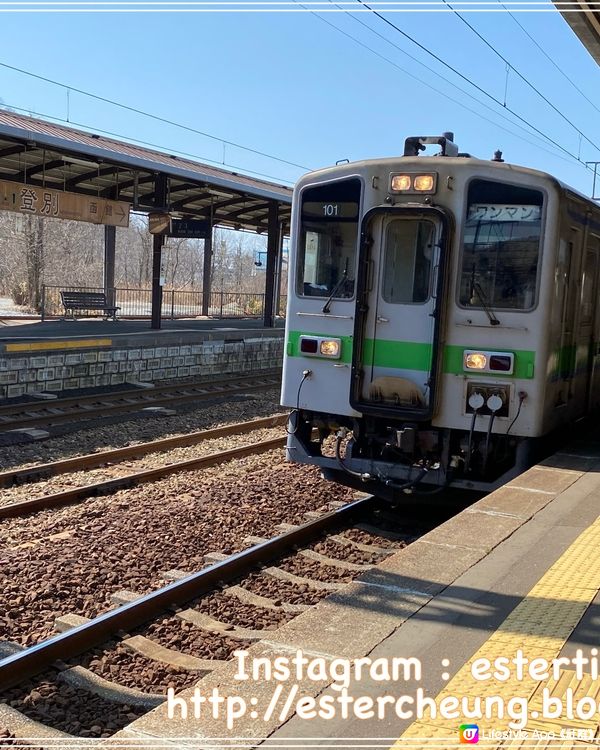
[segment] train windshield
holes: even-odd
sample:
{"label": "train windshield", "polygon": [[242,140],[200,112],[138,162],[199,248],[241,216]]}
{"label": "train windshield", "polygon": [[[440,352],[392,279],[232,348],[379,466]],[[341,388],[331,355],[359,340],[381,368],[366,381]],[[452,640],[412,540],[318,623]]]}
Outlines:
{"label": "train windshield", "polygon": [[526,310],[534,306],[536,298],[536,285],[540,246],[543,194],[539,191],[482,180],[474,180],[469,187],[467,211],[464,235],[459,301],[462,306],[482,308]]}
{"label": "train windshield", "polygon": [[301,210],[301,229],[298,246],[297,281],[296,288],[299,296],[350,298],[354,296],[359,211],[361,184],[356,178],[339,182],[308,189],[303,192]]}

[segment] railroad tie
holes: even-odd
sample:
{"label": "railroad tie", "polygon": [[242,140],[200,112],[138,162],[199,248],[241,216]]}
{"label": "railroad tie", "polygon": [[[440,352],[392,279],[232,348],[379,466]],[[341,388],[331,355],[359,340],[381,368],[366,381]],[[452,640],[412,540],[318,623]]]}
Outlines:
{"label": "railroad tie", "polygon": [[198,627],[204,630],[241,639],[253,641],[258,641],[273,634],[273,630],[257,630],[239,627],[226,623],[222,622],[211,617],[194,609],[186,609],[176,613],[177,617]]}
{"label": "railroad tie", "polygon": [[308,586],[317,590],[324,590],[332,592],[336,592],[345,588],[347,584],[340,582],[325,582],[294,574],[276,567],[271,566],[262,570],[261,573],[265,574],[277,579],[286,581],[303,586]]}
{"label": "railroad tie", "polygon": [[233,597],[244,603],[254,606],[297,614],[310,608],[310,605],[296,604],[291,604],[283,602],[276,603],[273,599],[259,595],[244,588],[238,585],[234,585],[224,589],[223,594]]}
{"label": "railroad tie", "polygon": [[149,638],[139,635],[126,638],[122,641],[122,645],[130,651],[150,659],[164,663],[174,667],[190,671],[196,671],[208,673],[225,664],[226,660],[200,658],[165,647]]}

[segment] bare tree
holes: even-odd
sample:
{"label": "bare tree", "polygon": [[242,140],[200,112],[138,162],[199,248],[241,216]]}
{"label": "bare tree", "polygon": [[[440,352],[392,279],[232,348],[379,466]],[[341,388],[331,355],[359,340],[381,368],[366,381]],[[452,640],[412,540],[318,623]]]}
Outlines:
{"label": "bare tree", "polygon": [[[55,287],[52,295],[58,305],[58,290],[62,287],[88,287],[101,288],[103,284],[104,228],[93,224],[29,216],[11,212],[0,212],[0,293],[12,296],[15,302],[39,309],[42,286]],[[264,290],[264,256],[267,237],[215,227],[213,231],[212,285],[214,290],[240,295],[261,295]],[[117,229],[115,284],[119,288],[150,289],[152,276],[153,237],[149,234],[146,216],[132,215],[130,227]],[[166,281],[169,289],[200,292],[202,288],[203,266],[203,241],[194,239],[171,239],[166,240],[163,252]]]}
{"label": "bare tree", "polygon": [[2,212],[0,216],[0,293],[12,296],[16,304],[24,304],[26,296],[26,280],[23,272],[25,260],[24,223],[25,217],[11,212]]}
{"label": "bare tree", "polygon": [[26,303],[38,312],[41,308],[42,292],[42,285],[44,262],[44,221],[42,217],[27,215],[25,225],[26,247],[27,298]]}

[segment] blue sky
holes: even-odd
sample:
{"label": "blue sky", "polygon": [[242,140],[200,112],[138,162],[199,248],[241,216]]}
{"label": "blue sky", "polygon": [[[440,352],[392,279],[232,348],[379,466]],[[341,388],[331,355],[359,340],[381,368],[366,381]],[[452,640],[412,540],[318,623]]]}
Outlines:
{"label": "blue sky", "polygon": [[[460,148],[484,159],[500,147],[506,160],[550,172],[588,195],[592,191],[592,175],[582,165],[521,124],[502,107],[494,104],[373,14],[253,13],[37,13],[0,14],[3,29],[0,61],[155,114],[300,165],[296,168],[105,104],[0,67],[0,97],[6,105],[49,116],[152,144],[173,153],[186,151],[201,160],[224,161],[231,169],[258,173],[290,184],[306,170],[334,164],[337,159],[358,159],[401,154],[405,136],[434,134],[453,129]],[[499,100],[509,107],[581,160],[600,160],[600,69],[558,13],[505,13],[463,13],[464,18],[583,133],[583,137],[510,70],[507,79],[506,66],[453,12],[382,13],[385,17]],[[517,20],[591,101],[592,105],[561,75],[516,23]]]}

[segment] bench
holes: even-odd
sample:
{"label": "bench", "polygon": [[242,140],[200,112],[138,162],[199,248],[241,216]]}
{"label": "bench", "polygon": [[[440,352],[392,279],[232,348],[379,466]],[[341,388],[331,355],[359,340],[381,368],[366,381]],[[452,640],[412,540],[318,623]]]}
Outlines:
{"label": "bench", "polygon": [[67,315],[70,310],[71,314],[71,319],[75,319],[75,312],[82,310],[102,310],[103,314],[106,318],[111,317],[116,322],[116,312],[121,308],[116,306],[112,306],[108,304],[106,294],[99,292],[60,291],[62,304],[65,310],[65,316],[63,320],[67,320]]}

